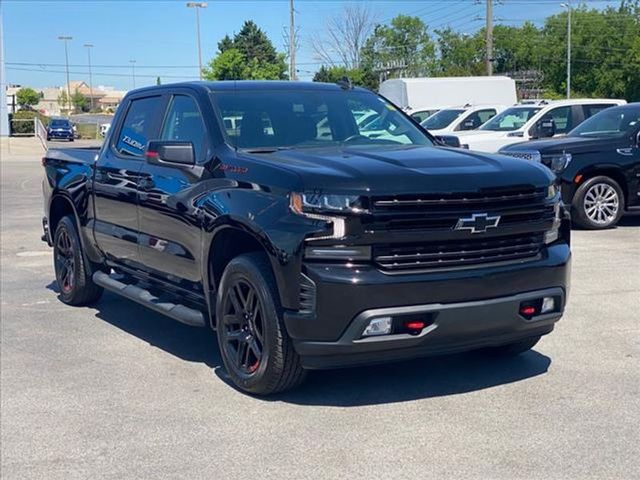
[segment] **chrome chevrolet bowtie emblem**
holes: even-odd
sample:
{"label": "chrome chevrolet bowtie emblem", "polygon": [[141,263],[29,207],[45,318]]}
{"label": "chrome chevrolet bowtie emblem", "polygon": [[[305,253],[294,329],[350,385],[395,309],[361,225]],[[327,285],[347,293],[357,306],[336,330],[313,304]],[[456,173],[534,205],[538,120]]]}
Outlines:
{"label": "chrome chevrolet bowtie emblem", "polygon": [[472,214],[471,217],[460,218],[453,230],[469,230],[472,234],[485,232],[490,228],[495,228],[498,226],[501,216],[490,216],[484,212],[480,214]]}

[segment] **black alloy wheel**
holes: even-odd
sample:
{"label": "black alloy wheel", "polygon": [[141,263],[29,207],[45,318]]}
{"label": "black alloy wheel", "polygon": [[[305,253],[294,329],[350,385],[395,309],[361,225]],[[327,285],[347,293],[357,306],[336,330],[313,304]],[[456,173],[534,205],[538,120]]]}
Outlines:
{"label": "black alloy wheel", "polygon": [[255,289],[247,279],[237,278],[229,287],[226,294],[223,309],[223,323],[226,354],[238,371],[246,375],[252,375],[257,371],[263,358],[264,340],[264,332],[263,309]]}

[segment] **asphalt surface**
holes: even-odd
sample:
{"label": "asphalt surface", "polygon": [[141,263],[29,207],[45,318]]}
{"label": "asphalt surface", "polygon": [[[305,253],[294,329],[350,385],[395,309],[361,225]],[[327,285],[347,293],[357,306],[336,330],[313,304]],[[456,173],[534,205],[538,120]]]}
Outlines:
{"label": "asphalt surface", "polygon": [[615,230],[600,232],[574,231],[573,285],[566,317],[533,351],[509,360],[490,359],[477,354],[447,356],[383,366],[313,373],[300,390],[267,399],[253,398],[236,391],[228,384],[212,334],[185,326],[108,293],[94,308],[65,307],[57,298],[50,250],[40,241],[41,200],[39,156],[4,156],[0,162],[2,243],[1,262],[1,478],[6,479],[184,478],[409,479],[423,478],[534,479],[640,479],[640,218],[628,218]]}

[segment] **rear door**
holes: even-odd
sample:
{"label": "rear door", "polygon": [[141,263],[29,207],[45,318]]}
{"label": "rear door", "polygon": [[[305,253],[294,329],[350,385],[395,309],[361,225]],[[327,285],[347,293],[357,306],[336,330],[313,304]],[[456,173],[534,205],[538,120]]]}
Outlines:
{"label": "rear door", "polygon": [[168,99],[168,105],[157,140],[191,141],[195,151],[196,165],[151,164],[145,161],[141,173],[139,196],[140,236],[141,259],[146,269],[153,275],[175,283],[180,283],[185,280],[191,282],[200,282],[202,278],[200,257],[202,240],[201,219],[194,205],[194,200],[197,195],[196,188],[207,172],[203,165],[212,155],[204,117],[197,100],[188,90],[176,90]]}
{"label": "rear door", "polygon": [[98,247],[112,260],[126,264],[134,264],[139,261],[138,236],[139,230],[137,204],[138,200],[137,190],[145,151],[148,140],[155,138],[158,134],[164,98],[160,95],[130,97],[123,107],[127,110],[121,117],[109,141],[109,145],[105,146],[96,165],[94,176],[94,189],[95,215],[94,234]]}

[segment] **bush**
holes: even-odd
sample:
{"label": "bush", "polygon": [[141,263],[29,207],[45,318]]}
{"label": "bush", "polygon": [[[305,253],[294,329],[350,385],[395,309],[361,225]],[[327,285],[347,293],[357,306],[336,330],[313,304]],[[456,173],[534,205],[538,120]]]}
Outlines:
{"label": "bush", "polygon": [[23,135],[34,134],[34,127],[33,118],[39,117],[44,126],[48,125],[49,118],[35,111],[27,110],[20,110],[11,116],[11,135]]}
{"label": "bush", "polygon": [[98,128],[97,124],[93,123],[76,123],[76,126],[79,137],[83,139],[95,139],[99,138],[98,133]]}

